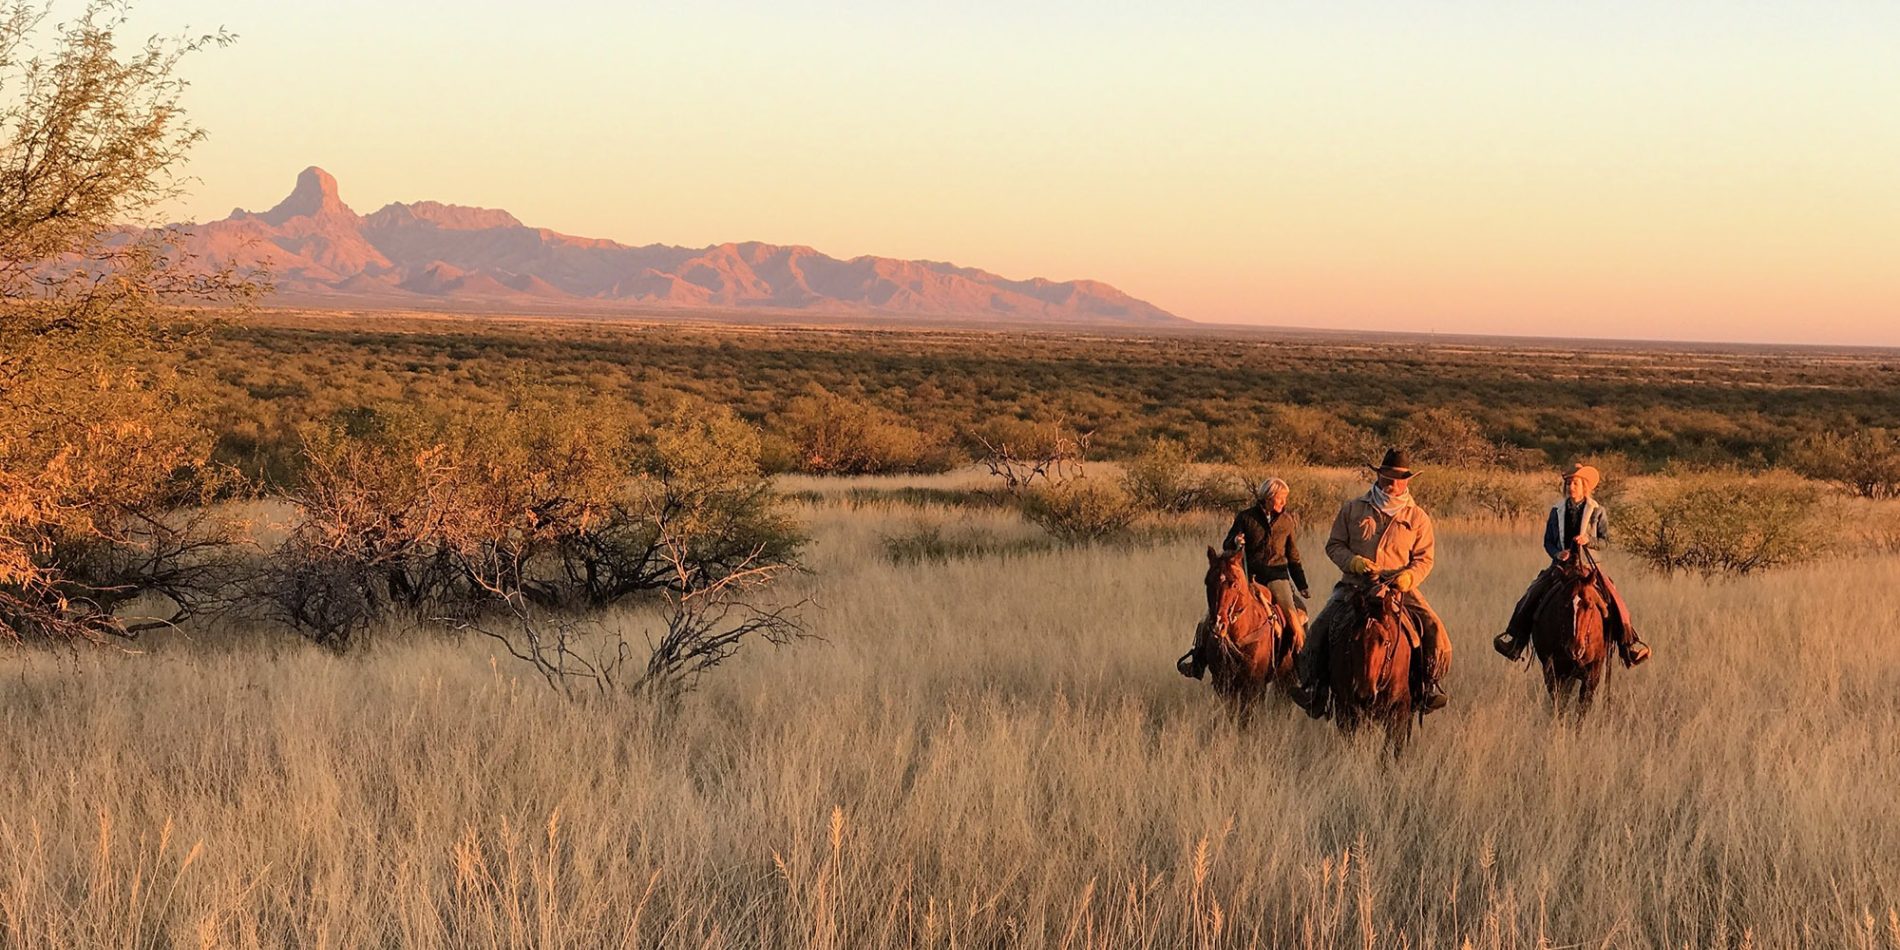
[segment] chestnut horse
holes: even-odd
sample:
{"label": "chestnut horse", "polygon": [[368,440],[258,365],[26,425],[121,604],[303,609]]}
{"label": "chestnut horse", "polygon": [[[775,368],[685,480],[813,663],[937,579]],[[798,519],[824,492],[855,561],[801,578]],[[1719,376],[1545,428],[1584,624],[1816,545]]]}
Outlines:
{"label": "chestnut horse", "polygon": [[1570,687],[1575,682],[1575,711],[1579,716],[1588,711],[1609,667],[1609,642],[1605,631],[1608,603],[1597,584],[1598,568],[1577,558],[1559,565],[1561,583],[1537,606],[1533,615],[1532,643],[1539,660],[1548,692],[1555,707],[1561,712],[1572,699]]}
{"label": "chestnut horse", "polygon": [[1405,615],[1402,593],[1383,575],[1361,583],[1351,589],[1340,605],[1348,611],[1346,623],[1324,623],[1317,626],[1334,629],[1332,641],[1327,644],[1331,699],[1335,722],[1342,732],[1353,733],[1367,723],[1383,722],[1389,750],[1395,756],[1401,754],[1410,737],[1413,702],[1412,671],[1412,623]]}
{"label": "chestnut horse", "polygon": [[1209,566],[1205,579],[1209,615],[1197,629],[1196,650],[1210,671],[1212,686],[1244,720],[1274,681],[1280,683],[1283,693],[1292,689],[1297,648],[1292,627],[1265,587],[1254,583],[1247,575],[1243,546],[1224,553],[1208,547]]}

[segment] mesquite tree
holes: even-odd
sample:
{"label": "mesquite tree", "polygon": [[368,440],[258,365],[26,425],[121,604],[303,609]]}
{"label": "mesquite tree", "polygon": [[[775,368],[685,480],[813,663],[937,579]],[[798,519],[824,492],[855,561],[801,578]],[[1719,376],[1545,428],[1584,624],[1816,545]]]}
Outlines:
{"label": "mesquite tree", "polygon": [[[230,526],[195,513],[225,486],[208,462],[210,440],[183,403],[173,360],[181,343],[205,327],[203,304],[246,302],[261,290],[255,279],[190,258],[181,251],[181,232],[151,225],[162,206],[182,192],[182,161],[204,133],[188,121],[180,103],[186,84],[175,74],[182,57],[232,39],[222,32],[193,38],[153,39],[127,50],[116,41],[126,17],[123,3],[93,3],[76,19],[48,27],[46,11],[23,3],[0,5],[0,639],[102,639],[179,621],[203,606],[209,588],[205,573],[230,538]],[[125,609],[162,598],[153,617],[128,617]]]}

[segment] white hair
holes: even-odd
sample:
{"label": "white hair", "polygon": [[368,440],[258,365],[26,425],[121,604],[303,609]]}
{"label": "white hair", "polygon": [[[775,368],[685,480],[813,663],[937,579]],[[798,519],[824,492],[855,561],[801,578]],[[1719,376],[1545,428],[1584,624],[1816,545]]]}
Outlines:
{"label": "white hair", "polygon": [[1256,498],[1269,498],[1276,493],[1290,493],[1290,487],[1287,482],[1277,477],[1269,477],[1260,484],[1256,494]]}

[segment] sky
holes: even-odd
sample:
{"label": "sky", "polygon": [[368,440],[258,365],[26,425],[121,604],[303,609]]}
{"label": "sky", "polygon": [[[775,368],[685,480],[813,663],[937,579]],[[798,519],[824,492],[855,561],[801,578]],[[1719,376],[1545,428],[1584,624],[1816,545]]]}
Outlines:
{"label": "sky", "polygon": [[308,164],[328,169],[358,212],[421,198],[509,210],[528,224],[591,237],[693,246],[748,240],[809,245],[825,253],[947,260],[1016,278],[1099,279],[1191,320],[1307,327],[1663,339],[1900,345],[1900,3],[1880,2],[1524,2],[1520,0],[1155,4],[969,0],[963,3],[537,2],[143,0],[132,24],[138,33],[229,28],[239,42],[188,59],[186,107],[210,136],[192,155],[197,184],[178,216],[203,221],[276,203]]}

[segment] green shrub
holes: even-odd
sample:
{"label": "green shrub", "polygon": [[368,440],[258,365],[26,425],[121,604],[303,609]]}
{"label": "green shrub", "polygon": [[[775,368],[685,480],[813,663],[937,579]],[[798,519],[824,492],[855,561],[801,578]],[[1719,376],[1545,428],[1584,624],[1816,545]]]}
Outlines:
{"label": "green shrub", "polygon": [[1614,534],[1619,545],[1664,573],[1687,571],[1708,575],[1741,575],[1816,559],[1833,548],[1839,524],[1815,485],[1789,477],[1744,478],[1726,474],[1704,474],[1661,479],[1648,485],[1620,519],[1622,528]]}
{"label": "green shrub", "polygon": [[857,475],[946,470],[952,460],[940,445],[920,431],[906,425],[893,414],[871,403],[841,396],[813,382],[802,394],[792,399],[775,420],[775,428],[790,445],[792,468],[812,474]]}
{"label": "green shrub", "polygon": [[667,421],[650,429],[629,427],[601,407],[535,403],[453,417],[390,412],[375,427],[316,426],[305,433],[303,477],[285,499],[296,511],[288,536],[272,554],[259,591],[272,613],[320,643],[345,649],[356,634],[388,616],[458,617],[525,601],[560,606],[602,606],[639,595],[700,589],[741,573],[776,572],[793,564],[802,541],[800,529],[758,468],[758,433],[724,407],[684,401]]}
{"label": "green shrub", "polygon": [[1499,464],[1505,456],[1497,444],[1487,437],[1483,428],[1475,419],[1459,411],[1443,408],[1430,408],[1411,414],[1394,429],[1393,439],[1395,444],[1407,447],[1414,459],[1423,464],[1447,467],[1487,467]]}
{"label": "green shrub", "polygon": [[1545,494],[1531,477],[1493,468],[1463,468],[1446,466],[1429,469],[1411,483],[1411,488],[1419,503],[1435,516],[1493,518],[1501,520],[1517,520],[1536,515],[1545,505]]}
{"label": "green shrub", "polygon": [[1137,506],[1119,487],[1105,482],[1079,479],[1058,485],[1036,488],[1023,495],[1023,513],[1028,520],[1042,528],[1051,536],[1066,543],[1085,543],[1117,539],[1126,536],[1138,514]]}
{"label": "green shrub", "polygon": [[1373,432],[1322,408],[1299,405],[1277,405],[1271,407],[1257,419],[1257,434],[1225,449],[1225,456],[1239,464],[1250,467],[1260,464],[1362,466],[1378,458],[1380,441]]}
{"label": "green shrub", "polygon": [[1135,505],[1145,510],[1167,513],[1181,513],[1198,510],[1220,509],[1235,504],[1246,505],[1250,494],[1231,473],[1223,470],[1197,471],[1186,449],[1173,439],[1157,438],[1141,455],[1125,464],[1121,487]]}
{"label": "green shrub", "polygon": [[1793,447],[1789,461],[1795,470],[1806,476],[1835,484],[1855,495],[1875,499],[1900,497],[1900,441],[1888,429],[1870,428],[1847,433],[1827,432],[1805,438]]}

